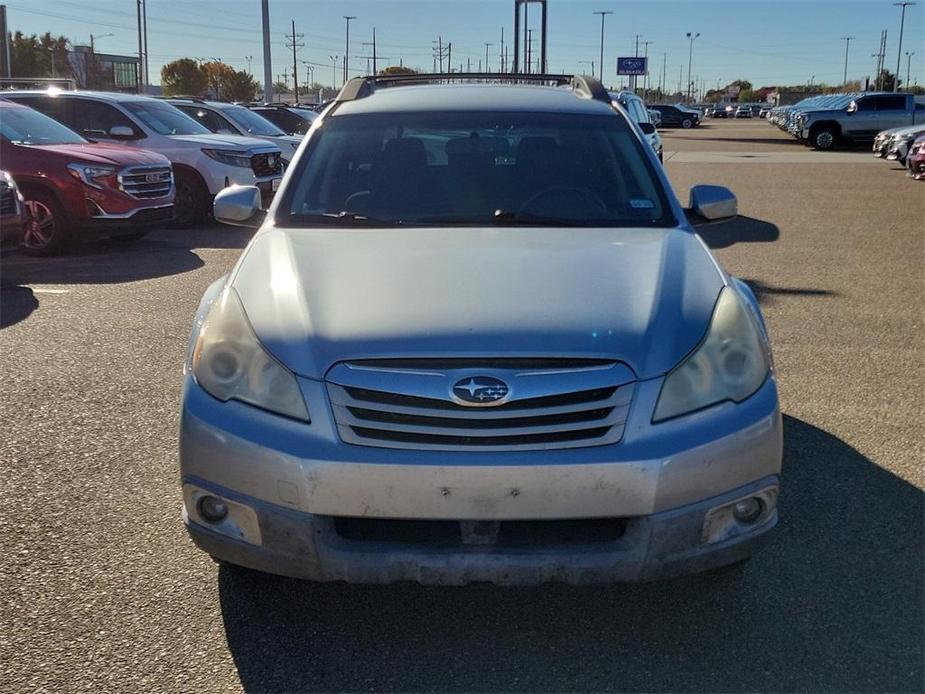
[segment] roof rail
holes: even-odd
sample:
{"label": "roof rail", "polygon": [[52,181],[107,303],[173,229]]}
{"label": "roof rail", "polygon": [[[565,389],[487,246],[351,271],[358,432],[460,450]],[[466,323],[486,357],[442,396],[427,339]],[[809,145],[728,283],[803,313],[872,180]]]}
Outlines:
{"label": "roof rail", "polygon": [[372,76],[353,78],[346,83],[335,98],[337,102],[352,101],[370,96],[376,88],[406,84],[438,83],[482,81],[516,84],[543,84],[551,86],[570,86],[577,95],[611,104],[611,97],[600,81],[592,76],[563,74],[543,74],[458,72],[454,73],[410,74]]}
{"label": "roof rail", "polygon": [[153,97],[155,98],[165,100],[172,99],[176,99],[190,101],[200,103],[205,103],[206,99],[198,96],[182,95],[158,95]]}

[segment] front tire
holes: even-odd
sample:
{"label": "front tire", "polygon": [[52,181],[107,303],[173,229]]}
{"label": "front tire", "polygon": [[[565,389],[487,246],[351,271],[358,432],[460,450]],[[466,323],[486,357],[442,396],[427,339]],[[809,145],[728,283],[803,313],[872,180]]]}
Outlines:
{"label": "front tire", "polygon": [[29,218],[26,224],[23,242],[23,247],[25,252],[32,255],[47,256],[60,253],[65,248],[68,221],[65,212],[53,194],[44,190],[26,188],[22,192]]}
{"label": "front tire", "polygon": [[176,229],[187,229],[203,223],[208,213],[208,193],[199,179],[193,174],[182,171],[175,174],[175,201],[174,205],[175,217],[170,226]]}
{"label": "front tire", "polygon": [[693,126],[693,122],[690,118],[686,118],[681,121],[681,127],[685,129],[689,129]]}
{"label": "front tire", "polygon": [[837,134],[834,129],[828,126],[824,126],[814,130],[810,136],[810,143],[813,148],[817,150],[824,151],[833,149],[837,141]]}

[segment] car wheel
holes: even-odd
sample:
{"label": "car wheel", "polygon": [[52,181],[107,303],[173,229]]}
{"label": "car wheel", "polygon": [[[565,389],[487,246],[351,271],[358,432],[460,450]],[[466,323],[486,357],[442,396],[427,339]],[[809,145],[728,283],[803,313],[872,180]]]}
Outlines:
{"label": "car wheel", "polygon": [[169,227],[177,229],[187,229],[203,222],[208,213],[208,194],[199,180],[192,174],[178,171],[175,175],[175,198],[174,205],[175,217]]}
{"label": "car wheel", "polygon": [[42,190],[26,189],[22,191],[24,199],[24,205],[29,218],[25,226],[23,245],[25,252],[35,255],[52,255],[62,251],[66,242],[66,234],[67,220],[63,209],[53,194]]}
{"label": "car wheel", "polygon": [[827,127],[823,127],[814,131],[810,137],[810,141],[813,147],[817,150],[830,150],[836,145],[836,135],[832,128]]}
{"label": "car wheel", "polygon": [[681,121],[681,124],[682,128],[686,129],[690,129],[692,127],[693,123],[694,122],[690,119],[686,118]]}

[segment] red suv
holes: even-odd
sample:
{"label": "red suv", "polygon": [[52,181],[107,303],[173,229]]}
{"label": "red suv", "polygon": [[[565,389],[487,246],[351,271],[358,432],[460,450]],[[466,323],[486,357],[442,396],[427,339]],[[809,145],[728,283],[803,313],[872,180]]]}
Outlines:
{"label": "red suv", "polygon": [[31,216],[26,226],[23,244],[27,251],[39,254],[50,254],[60,251],[68,240],[103,236],[139,239],[152,227],[161,225],[172,220],[174,196],[172,168],[168,159],[158,153],[115,145],[92,143],[50,118],[30,108],[0,99],[0,159],[19,187]]}

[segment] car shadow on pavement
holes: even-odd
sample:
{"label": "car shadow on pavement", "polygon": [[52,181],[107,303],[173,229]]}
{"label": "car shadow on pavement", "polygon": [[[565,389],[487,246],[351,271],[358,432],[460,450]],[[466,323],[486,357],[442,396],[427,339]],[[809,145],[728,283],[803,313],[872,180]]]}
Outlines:
{"label": "car shadow on pavement", "polygon": [[302,582],[224,566],[218,570],[218,588],[227,641],[246,691],[617,691],[807,691],[919,691],[923,678],[923,492],[885,470],[831,434],[790,416],[785,417],[785,465],[780,506],[782,519],[769,545],[741,568],[646,584],[585,587],[550,585],[528,588],[501,588],[492,586],[432,587],[409,584],[366,586]]}
{"label": "car shadow on pavement", "polygon": [[761,304],[771,304],[777,296],[802,296],[835,297],[839,295],[838,292],[818,288],[788,287],[774,286],[758,280],[747,278],[741,278],[752,290]]}
{"label": "car shadow on pavement", "polygon": [[695,230],[711,249],[722,249],[737,243],[768,243],[778,241],[780,234],[779,227],[769,222],[745,216],[739,215],[728,220],[694,226]]}
{"label": "car shadow on pavement", "polygon": [[31,288],[17,285],[8,285],[4,282],[0,286],[0,329],[6,328],[23,320],[33,313],[38,308],[39,302]]}
{"label": "car shadow on pavement", "polygon": [[200,249],[243,249],[253,235],[253,230],[214,225],[194,230],[157,230],[137,241],[104,240],[73,243],[62,256],[39,257],[20,254],[4,260],[4,284],[115,284],[170,276],[195,270],[203,266],[204,262],[194,251]]}

